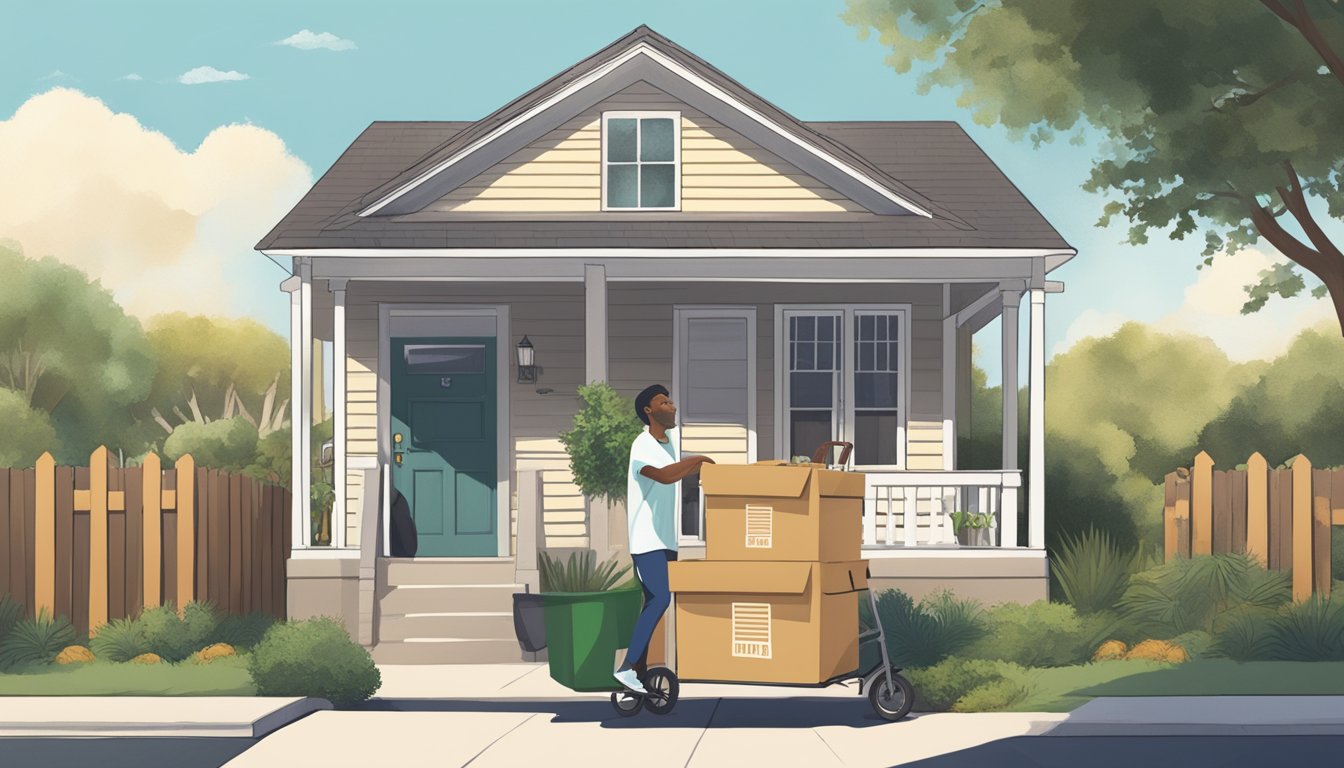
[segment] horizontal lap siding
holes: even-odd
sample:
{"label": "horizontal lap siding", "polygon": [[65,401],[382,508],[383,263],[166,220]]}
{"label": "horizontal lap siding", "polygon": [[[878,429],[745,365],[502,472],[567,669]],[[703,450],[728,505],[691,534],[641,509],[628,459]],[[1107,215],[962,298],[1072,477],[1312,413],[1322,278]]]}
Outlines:
{"label": "horizontal lap siding", "polygon": [[689,212],[837,212],[865,210],[834,190],[695,109],[646,84],[637,83],[570,120],[432,204],[427,210],[443,212],[597,212],[601,210],[601,113],[605,111],[676,111],[681,113],[682,210]]}

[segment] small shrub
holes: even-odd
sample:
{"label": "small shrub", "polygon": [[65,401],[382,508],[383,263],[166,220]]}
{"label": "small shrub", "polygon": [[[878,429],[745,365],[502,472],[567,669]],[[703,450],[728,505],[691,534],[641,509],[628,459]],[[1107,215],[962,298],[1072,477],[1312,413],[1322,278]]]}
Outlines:
{"label": "small shrub", "polygon": [[191,601],[184,606],[182,614],[182,622],[185,627],[187,645],[194,651],[199,650],[209,645],[217,630],[220,619],[218,613],[210,602]]}
{"label": "small shrub", "polygon": [[177,614],[172,604],[147,608],[137,620],[144,637],[146,650],[169,662],[177,662],[187,658],[194,650],[191,637],[187,626]]}
{"label": "small shrub", "polygon": [[92,650],[98,657],[114,662],[126,662],[150,650],[141,625],[138,621],[122,618],[116,619],[101,627],[91,641]]}
{"label": "small shrub", "polygon": [[1062,666],[1086,661],[1090,655],[1092,630],[1081,621],[1071,605],[1040,601],[1025,606],[1014,603],[1004,603],[989,609],[987,616],[987,631],[984,637],[963,650],[960,654],[969,658],[990,659],[1014,662],[1025,667],[1041,667]]}
{"label": "small shrub", "polygon": [[4,639],[12,629],[22,618],[25,612],[24,606],[16,601],[9,594],[2,594],[0,598],[0,642]]}
{"label": "small shrub", "polygon": [[1097,662],[1111,660],[1115,660],[1124,658],[1128,651],[1126,644],[1119,640],[1108,640],[1099,646],[1097,650],[1092,657],[1092,661]]}
{"label": "small shrub", "polygon": [[1314,595],[1303,602],[1285,606],[1271,623],[1269,629],[1271,651],[1275,659],[1293,661],[1344,661],[1344,600]]}
{"label": "small shrub", "polygon": [[381,686],[381,676],[368,652],[351,640],[343,626],[333,619],[324,617],[305,621],[273,625],[253,651],[248,667],[259,696],[308,696],[324,698],[337,707],[348,707],[368,699]]}
{"label": "small shrub", "polygon": [[217,643],[202,649],[193,654],[191,658],[198,663],[208,663],[216,659],[221,658],[228,657],[236,655],[236,651],[232,646],[222,643]]}
{"label": "small shrub", "polygon": [[136,664],[147,665],[159,664],[163,662],[163,659],[158,655],[154,653],[145,653],[135,657],[130,660],[130,663]]}
{"label": "small shrub", "polygon": [[565,565],[556,558],[552,558],[546,551],[539,552],[538,566],[541,592],[600,592],[613,589],[631,569],[630,563],[622,565],[616,554],[598,566],[595,553],[592,549],[570,554]]}
{"label": "small shrub", "polygon": [[923,710],[946,711],[965,695],[982,686],[1006,679],[1000,664],[990,660],[949,657],[930,667],[907,669],[907,676],[915,691],[916,701]]}
{"label": "small shrub", "polygon": [[59,665],[67,665],[91,662],[95,660],[94,654],[86,647],[78,645],[72,645],[63,649],[56,657],[54,661]]}
{"label": "small shrub", "polygon": [[1142,660],[1178,663],[1187,661],[1189,657],[1185,650],[1169,641],[1163,640],[1150,639],[1141,642],[1134,646],[1125,656],[1125,660]]}
{"label": "small shrub", "polygon": [[0,669],[7,669],[28,664],[50,664],[63,649],[74,644],[77,639],[76,633],[69,620],[62,616],[53,617],[42,608],[36,618],[19,620],[0,642]]}
{"label": "small shrub", "polygon": [[207,639],[207,644],[224,643],[232,646],[236,649],[251,649],[261,642],[265,634],[278,621],[273,617],[259,612],[246,615],[226,615],[220,619],[213,634]]}
{"label": "small shrub", "polygon": [[1178,559],[1134,575],[1119,604],[1122,614],[1146,637],[1168,639],[1197,629],[1214,633],[1214,626],[1223,614],[1243,607],[1275,609],[1287,603],[1290,597],[1290,582],[1288,574],[1264,569],[1254,558],[1244,554],[1222,553],[1214,555]]}
{"label": "small shrub", "polygon": [[979,639],[986,633],[985,610],[978,601],[958,599],[950,590],[944,590],[925,597],[919,604],[919,608],[922,612],[935,618],[939,624],[939,639],[949,654],[953,654]]}
{"label": "small shrub", "polygon": [[[922,611],[906,593],[893,589],[880,592],[877,597],[878,614],[884,631],[888,650],[894,663],[900,667],[931,667],[956,651],[943,641],[941,634],[943,626],[937,618]],[[860,601],[860,616],[865,626],[876,626],[867,601]],[[870,646],[867,650],[876,657]]]}
{"label": "small shrub", "polygon": [[952,705],[951,710],[955,712],[989,712],[1009,710],[1025,700],[1030,693],[1030,687],[1021,680],[1007,677],[982,685],[970,691],[961,697]]}
{"label": "small shrub", "polygon": [[1215,654],[1215,639],[1210,633],[1200,630],[1196,630],[1179,635],[1171,640],[1172,644],[1184,649],[1190,658],[1208,657]]}
{"label": "small shrub", "polygon": [[1265,609],[1243,608],[1227,612],[1221,616],[1213,634],[1215,639],[1215,649],[1218,654],[1236,661],[1264,660],[1272,658],[1274,649],[1274,613]]}
{"label": "small shrub", "polygon": [[1130,565],[1135,560],[1135,552],[1123,553],[1106,532],[1090,528],[1081,536],[1076,538],[1065,533],[1051,564],[1051,571],[1060,590],[1061,596],[1080,613],[1090,613],[1114,608],[1128,586]]}

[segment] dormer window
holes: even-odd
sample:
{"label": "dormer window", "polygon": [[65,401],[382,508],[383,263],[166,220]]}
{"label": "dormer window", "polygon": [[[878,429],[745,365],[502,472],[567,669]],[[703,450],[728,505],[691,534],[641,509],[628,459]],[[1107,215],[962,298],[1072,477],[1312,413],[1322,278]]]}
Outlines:
{"label": "dormer window", "polygon": [[675,112],[609,112],[603,114],[602,132],[603,184],[603,210],[680,210],[680,114]]}

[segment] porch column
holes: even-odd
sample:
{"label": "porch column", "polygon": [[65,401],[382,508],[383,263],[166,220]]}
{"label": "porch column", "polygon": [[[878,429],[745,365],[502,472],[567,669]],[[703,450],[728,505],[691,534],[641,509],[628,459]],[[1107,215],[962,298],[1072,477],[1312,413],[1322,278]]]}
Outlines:
{"label": "porch column", "polygon": [[291,307],[290,343],[291,347],[291,393],[289,402],[291,435],[291,478],[292,550],[307,549],[310,541],[309,494],[310,470],[309,472],[311,408],[305,395],[310,391],[311,370],[311,267],[305,262],[300,262],[299,273],[288,278],[281,283],[281,289],[289,294]]}
{"label": "porch column", "polygon": [[1045,290],[1038,282],[1030,291],[1030,308],[1029,441],[1028,527],[1030,548],[1045,548],[1044,493],[1045,461],[1044,442],[1045,362],[1044,345],[1045,315]]}
{"label": "porch column", "polygon": [[334,457],[333,476],[334,500],[332,516],[333,534],[332,544],[337,547],[345,547],[347,540],[347,486],[346,381],[346,316],[345,307],[347,279],[331,279],[328,284],[333,296],[333,326],[334,330],[332,359],[333,393],[333,437]]}
{"label": "porch column", "polygon": [[1018,396],[1018,348],[1020,291],[1004,289],[1002,293],[1001,331],[1002,341],[1001,381],[1003,394],[1002,409],[1002,468],[1006,470],[1019,469],[1017,436],[1019,419]]}
{"label": "porch column", "polygon": [[[605,265],[587,264],[584,268],[585,300],[585,384],[608,381],[608,356],[607,291]],[[609,511],[606,502],[598,499],[591,499],[587,501],[588,511],[588,531],[590,547],[595,551],[599,560],[606,559],[609,542]]]}
{"label": "porch column", "polygon": [[951,311],[950,302],[951,285],[946,283],[943,287],[942,358],[942,416],[943,470],[954,470],[956,466],[956,435],[957,387],[958,362],[957,353],[958,328],[956,314]]}

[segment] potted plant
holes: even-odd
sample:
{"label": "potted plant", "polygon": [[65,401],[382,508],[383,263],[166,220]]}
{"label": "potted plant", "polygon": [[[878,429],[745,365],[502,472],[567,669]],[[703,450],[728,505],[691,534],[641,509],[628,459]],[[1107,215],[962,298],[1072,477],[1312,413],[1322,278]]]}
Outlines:
{"label": "potted plant", "polygon": [[983,512],[958,511],[949,513],[959,545],[970,546],[987,547],[994,546],[992,530],[996,523],[993,513]]}
{"label": "potted plant", "polygon": [[571,554],[565,563],[543,551],[538,552],[540,589],[538,593],[517,593],[513,595],[515,632],[523,650],[535,653],[547,648],[546,631],[544,617],[545,595],[555,593],[573,594],[605,592],[614,588],[625,589],[638,585],[632,577],[618,584],[632,566],[628,565],[618,568],[616,556],[598,565],[595,551],[589,550]]}

